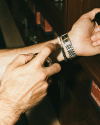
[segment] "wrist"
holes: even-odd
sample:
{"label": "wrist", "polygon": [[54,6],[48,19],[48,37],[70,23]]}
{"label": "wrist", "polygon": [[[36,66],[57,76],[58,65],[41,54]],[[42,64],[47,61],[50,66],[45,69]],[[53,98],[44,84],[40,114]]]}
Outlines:
{"label": "wrist", "polygon": [[8,125],[14,125],[18,120],[20,116],[21,112],[19,111],[18,110],[18,109],[13,106],[14,105],[6,101],[1,98],[0,99],[0,121],[1,125],[7,124]]}

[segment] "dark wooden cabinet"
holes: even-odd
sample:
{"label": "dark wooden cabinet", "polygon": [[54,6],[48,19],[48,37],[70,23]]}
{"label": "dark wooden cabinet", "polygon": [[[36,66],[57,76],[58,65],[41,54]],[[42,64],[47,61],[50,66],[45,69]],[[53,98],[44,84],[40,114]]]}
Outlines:
{"label": "dark wooden cabinet", "polygon": [[[90,82],[91,77],[97,84],[100,88],[100,55],[96,55],[98,56],[88,57],[81,57],[77,59],[72,61],[68,61],[67,63],[61,61],[62,71],[55,77],[59,79],[57,79],[57,83],[55,86],[51,85],[51,89],[53,89],[52,94],[52,102],[54,103],[54,107],[61,125],[99,125],[100,123],[100,113],[95,106],[91,100],[89,96]],[[34,3],[35,5],[43,16],[50,24],[55,32],[59,35],[60,35],[69,31],[77,19],[83,14],[95,8],[99,8],[100,6],[100,0],[29,0],[26,2],[23,0],[11,0],[12,2],[12,11],[14,18],[18,21],[18,13],[16,14],[15,15],[16,11],[15,10],[19,11],[19,9],[21,9],[25,15],[30,25],[34,30],[41,41],[41,42],[46,40],[53,39],[53,36],[48,36],[44,35],[40,29],[41,28],[37,28],[35,20],[35,16],[30,8],[29,4],[30,4]],[[18,6],[16,10],[14,6]],[[19,22],[18,26],[20,27]],[[56,87],[56,89],[52,88]],[[21,30],[23,29],[18,28]]]}
{"label": "dark wooden cabinet", "polygon": [[59,2],[55,1],[55,2],[51,0],[42,0],[44,1],[36,0],[30,0],[33,1],[38,6],[41,12],[49,22],[54,29],[58,34],[62,34],[69,31],[74,23],[75,23],[80,16],[85,13],[89,11],[90,11],[95,8],[99,8],[100,6],[100,2],[99,0],[93,1],[95,0],[73,0],[75,1],[71,0],[69,0],[57,1]]}

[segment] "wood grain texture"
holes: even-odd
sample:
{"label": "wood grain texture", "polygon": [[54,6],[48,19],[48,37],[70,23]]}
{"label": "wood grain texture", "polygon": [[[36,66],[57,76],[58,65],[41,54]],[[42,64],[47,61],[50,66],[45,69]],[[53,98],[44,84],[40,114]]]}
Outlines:
{"label": "wood grain texture", "polygon": [[81,13],[86,13],[90,11],[95,8],[100,8],[100,0],[83,0],[83,12]]}
{"label": "wood grain texture", "polygon": [[19,32],[13,19],[6,3],[4,0],[0,0],[0,23],[2,32],[4,36],[5,41],[7,48],[11,48],[20,47],[26,46],[25,45],[21,37]]}
{"label": "wood grain texture", "polygon": [[[52,99],[51,99],[54,107],[58,114],[57,115],[61,124],[62,125],[99,125],[100,123],[100,112],[98,111],[93,103],[89,97],[90,82],[90,78],[92,78],[97,84],[100,88],[100,55],[96,55],[98,56],[88,57],[82,57],[77,60],[69,61],[68,60],[67,65],[65,62],[61,62],[62,70],[58,76],[57,76],[58,81],[55,81],[57,87],[58,88],[54,89],[55,87],[54,83],[51,90],[49,90],[50,95]],[[58,34],[62,34],[69,31],[75,22],[82,14],[87,12],[94,8],[99,7],[100,7],[100,0],[64,0],[64,6],[63,11],[61,11],[56,7],[54,3],[49,0],[41,0],[43,1],[37,0],[31,0],[34,1],[39,8],[41,13],[47,20]],[[18,7],[22,7],[28,19],[30,24],[34,27],[35,25],[35,20],[34,16],[27,6],[22,2],[25,0],[20,1],[20,6]],[[38,36],[41,38],[40,32],[37,28],[36,30],[38,30],[39,34]],[[54,91],[59,91],[59,95],[53,93],[57,93]],[[44,35],[42,38],[44,39]],[[54,97],[55,100],[53,100]]]}
{"label": "wood grain texture", "polygon": [[79,18],[82,14],[83,5],[83,1],[79,0],[68,0],[68,10],[67,14],[69,14],[65,17],[67,18],[67,22],[65,23],[67,23],[66,32],[70,31],[72,26]]}
{"label": "wood grain texture", "polygon": [[[99,88],[100,88],[100,63],[97,59],[100,58],[100,55],[96,56],[90,57],[83,57],[79,59],[80,64],[81,64],[88,73],[90,75],[90,79],[91,78],[95,81]],[[99,58],[97,58],[97,57],[98,57]]]}

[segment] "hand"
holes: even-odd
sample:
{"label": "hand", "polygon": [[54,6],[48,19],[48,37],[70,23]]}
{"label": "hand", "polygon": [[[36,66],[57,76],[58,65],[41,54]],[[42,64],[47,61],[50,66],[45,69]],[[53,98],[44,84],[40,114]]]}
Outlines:
{"label": "hand", "polygon": [[91,37],[95,32],[95,30],[97,27],[96,23],[95,23],[92,21],[94,18],[97,12],[98,13],[100,10],[100,9],[95,9],[87,13],[80,17],[80,18],[73,26],[71,30],[68,34],[73,46],[75,51],[78,56],[91,56],[97,54],[99,54],[100,52],[100,48],[98,45],[97,47],[93,46],[93,42],[91,38]]}
{"label": "hand", "polygon": [[[54,74],[59,72],[61,68],[59,64],[56,63],[51,65],[50,67],[44,67],[43,65],[46,59],[50,54],[54,49],[55,51],[55,46],[52,44],[47,44],[49,45],[45,46],[35,58],[32,57],[35,55],[31,54],[25,55],[20,55],[8,66],[6,70],[3,78],[1,83],[0,94],[0,99],[3,100],[3,104],[6,105],[7,105],[5,109],[6,111],[10,109],[14,111],[15,114],[12,115],[19,114],[20,114],[24,112],[40,102],[44,97],[47,93],[48,84],[47,81],[48,77]],[[13,115],[12,117],[14,117]]]}

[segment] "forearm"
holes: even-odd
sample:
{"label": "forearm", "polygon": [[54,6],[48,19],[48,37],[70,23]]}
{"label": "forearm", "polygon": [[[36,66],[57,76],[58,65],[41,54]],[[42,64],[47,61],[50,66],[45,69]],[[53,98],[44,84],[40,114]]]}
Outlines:
{"label": "forearm", "polygon": [[5,70],[9,63],[10,63],[20,54],[36,53],[38,53],[43,47],[49,43],[53,43],[57,46],[56,49],[57,47],[56,51],[54,51],[52,55],[51,55],[53,60],[57,59],[55,60],[60,61],[64,60],[63,56],[62,55],[58,40],[59,39],[56,39],[42,43],[26,47],[22,48],[12,49],[8,49],[0,50],[0,80],[1,80],[5,71]]}
{"label": "forearm", "polygon": [[17,112],[19,112],[17,109],[16,107],[16,109],[11,106],[11,104],[6,104],[6,102],[1,100],[0,101],[0,125],[14,125],[18,120],[21,114]]}

